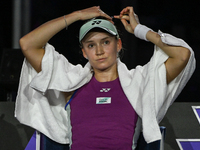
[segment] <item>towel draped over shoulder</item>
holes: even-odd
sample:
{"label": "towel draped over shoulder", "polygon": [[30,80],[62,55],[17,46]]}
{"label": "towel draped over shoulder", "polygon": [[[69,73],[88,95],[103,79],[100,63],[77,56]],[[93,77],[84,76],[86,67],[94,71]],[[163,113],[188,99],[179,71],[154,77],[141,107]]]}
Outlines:
{"label": "towel draped over shoulder", "polygon": [[[42,71],[38,73],[31,66],[25,58],[22,68],[15,110],[15,116],[21,123],[32,127],[41,132],[56,142],[64,144],[69,142],[69,133],[68,120],[70,119],[64,109],[65,105],[65,99],[62,92],[67,92],[74,91],[90,81],[92,74],[90,70],[92,68],[88,62],[83,68],[81,65],[73,65],[62,55],[55,51],[54,47],[47,43],[45,47],[45,54],[42,61]],[[166,82],[166,70],[164,62],[169,58],[159,47],[155,46],[153,56],[147,64],[143,66],[138,66],[134,69],[128,70],[125,64],[118,59],[118,69],[119,79],[123,90],[136,112],[142,120],[142,127],[145,140],[149,143],[161,139],[160,129],[158,124],[161,121],[169,107],[177,97],[192,75],[195,69],[195,60],[193,51],[184,41],[173,36],[159,31],[159,33],[163,42],[169,45],[186,47],[191,51],[191,55],[186,67],[184,69],[173,81],[168,84]]]}

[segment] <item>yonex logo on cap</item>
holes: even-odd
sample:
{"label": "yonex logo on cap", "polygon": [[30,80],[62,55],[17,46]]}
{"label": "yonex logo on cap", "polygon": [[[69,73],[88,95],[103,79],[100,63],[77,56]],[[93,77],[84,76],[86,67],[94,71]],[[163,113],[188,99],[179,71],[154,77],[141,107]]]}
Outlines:
{"label": "yonex logo on cap", "polygon": [[100,21],[93,21],[92,25],[99,24],[102,22]]}
{"label": "yonex logo on cap", "polygon": [[96,20],[91,20],[83,25],[80,29],[79,34],[79,40],[80,44],[81,42],[87,33],[94,28],[100,28],[104,30],[113,35],[117,36],[118,39],[119,37],[117,30],[113,24],[109,21],[104,19],[94,19]]}

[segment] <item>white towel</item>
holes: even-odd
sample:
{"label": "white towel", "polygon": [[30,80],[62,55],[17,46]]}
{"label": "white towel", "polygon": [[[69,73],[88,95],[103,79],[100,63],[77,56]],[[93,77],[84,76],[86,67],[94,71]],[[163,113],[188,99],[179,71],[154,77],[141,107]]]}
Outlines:
{"label": "white towel", "polygon": [[[66,91],[64,92],[72,91],[80,87],[90,81],[92,75],[90,71],[91,66],[88,62],[84,68],[79,65],[75,66],[69,63],[65,57],[54,50],[53,46],[47,44],[45,48],[45,54],[42,61],[42,71],[38,75],[26,60],[24,61],[21,74],[17,99],[16,104],[15,115],[20,122],[36,129],[55,141],[64,144],[69,142],[69,134],[67,125],[68,117],[64,109],[65,101],[61,91]],[[194,71],[195,67],[195,63],[194,54],[191,48],[182,40],[174,37],[168,34],[165,34],[159,31],[159,33],[163,42],[170,45],[181,46],[188,48],[191,52],[191,55],[188,64],[179,76],[168,85],[166,82],[166,71],[164,63],[168,58],[168,57],[159,47],[155,46],[154,54],[149,62],[144,66],[137,66],[136,68],[129,71],[123,63],[118,59],[118,70],[120,82],[127,97],[135,110],[142,119],[143,132],[145,139],[148,143],[161,139],[160,130],[158,124],[164,116],[168,108],[182,90]]]}

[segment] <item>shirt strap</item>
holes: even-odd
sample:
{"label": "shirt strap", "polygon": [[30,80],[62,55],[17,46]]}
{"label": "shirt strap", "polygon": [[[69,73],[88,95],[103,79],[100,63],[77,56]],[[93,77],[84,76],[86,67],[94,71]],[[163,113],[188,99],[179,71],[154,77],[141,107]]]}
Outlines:
{"label": "shirt strap", "polygon": [[75,94],[78,90],[75,90],[73,94],[70,99],[65,106],[65,111],[66,109],[66,108],[68,105],[72,100]]}

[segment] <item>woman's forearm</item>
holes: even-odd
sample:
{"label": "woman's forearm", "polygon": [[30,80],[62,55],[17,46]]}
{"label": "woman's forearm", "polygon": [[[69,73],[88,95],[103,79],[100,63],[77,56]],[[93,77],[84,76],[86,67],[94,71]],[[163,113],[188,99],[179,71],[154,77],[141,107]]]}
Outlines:
{"label": "woman's forearm", "polygon": [[43,48],[48,41],[56,34],[60,31],[68,26],[74,22],[80,20],[84,20],[91,19],[95,17],[101,16],[111,20],[112,18],[102,11],[99,6],[96,6],[82,10],[73,12],[69,14],[52,20],[45,23],[32,31],[20,39],[20,43],[21,49],[24,55],[28,61],[37,72],[41,72],[41,65],[42,59],[45,53]]}
{"label": "woman's forearm", "polygon": [[183,47],[175,46],[168,45],[162,42],[160,35],[158,33],[151,31],[149,31],[146,36],[147,40],[151,41],[153,43],[162,49],[170,58],[174,58],[182,60],[186,60],[186,61],[188,60],[190,55],[190,51],[187,49]]}
{"label": "woman's forearm", "polygon": [[178,46],[166,45],[168,44],[163,43],[159,34],[155,32],[151,31],[148,31],[146,35],[147,40],[151,41],[153,43],[156,45],[166,53],[169,57],[165,63],[167,75],[167,83],[169,83],[176,77],[177,77],[180,72],[184,69],[187,64],[188,61],[190,57],[190,50],[184,47]]}
{"label": "woman's forearm", "polygon": [[[20,43],[22,50],[39,49],[43,47],[53,36],[63,29],[66,28],[66,25],[68,26],[74,22],[78,20],[78,14],[79,13],[75,12],[70,14],[64,16],[54,19],[45,23],[37,28],[20,39]],[[67,24],[66,23],[67,21]]]}

